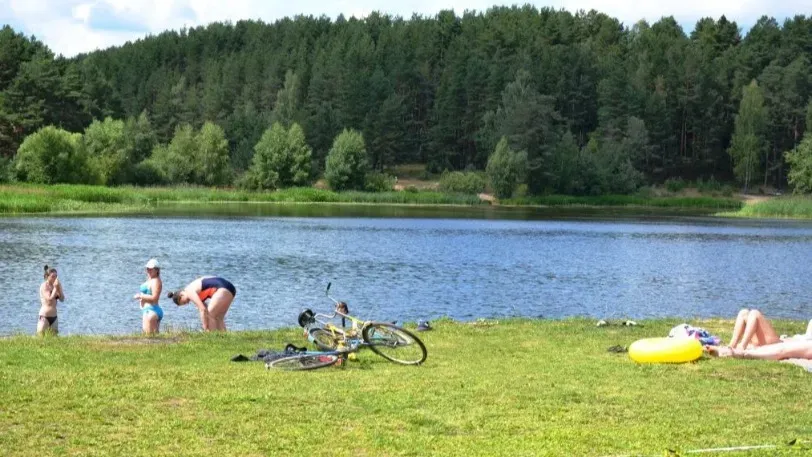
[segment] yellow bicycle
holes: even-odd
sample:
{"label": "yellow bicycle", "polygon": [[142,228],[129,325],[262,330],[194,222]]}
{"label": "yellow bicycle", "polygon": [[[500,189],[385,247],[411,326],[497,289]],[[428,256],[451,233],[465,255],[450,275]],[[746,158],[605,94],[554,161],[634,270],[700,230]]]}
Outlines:
{"label": "yellow bicycle", "polygon": [[[298,322],[304,328],[305,334],[320,350],[300,353],[270,362],[267,368],[278,368],[290,370],[303,370],[319,368],[332,365],[365,347],[391,362],[406,365],[420,365],[427,359],[427,350],[424,343],[413,333],[399,326],[389,323],[362,320],[349,314],[346,304],[333,298],[329,293],[332,283],[328,283],[326,294],[336,305],[332,314],[313,313],[310,309],[306,309],[299,315]],[[341,319],[341,326],[335,324],[331,321]]]}

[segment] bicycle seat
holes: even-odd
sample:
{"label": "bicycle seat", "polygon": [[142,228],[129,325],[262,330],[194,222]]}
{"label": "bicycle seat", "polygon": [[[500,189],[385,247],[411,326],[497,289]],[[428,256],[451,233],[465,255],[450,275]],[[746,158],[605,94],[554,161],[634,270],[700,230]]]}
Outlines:
{"label": "bicycle seat", "polygon": [[315,323],[315,319],[314,314],[311,309],[306,309],[302,311],[298,317],[298,322],[301,327],[305,327],[314,323]]}

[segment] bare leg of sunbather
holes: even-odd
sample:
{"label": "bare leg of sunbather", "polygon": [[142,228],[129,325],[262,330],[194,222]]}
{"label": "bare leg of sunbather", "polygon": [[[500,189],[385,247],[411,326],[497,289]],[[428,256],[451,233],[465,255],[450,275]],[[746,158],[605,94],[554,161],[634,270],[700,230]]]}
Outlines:
{"label": "bare leg of sunbather", "polygon": [[731,347],[743,350],[751,346],[756,347],[778,343],[780,340],[779,336],[775,331],[768,319],[759,310],[751,310],[747,313],[746,322],[741,339],[735,345],[731,344]]}
{"label": "bare leg of sunbather", "polygon": [[706,350],[712,355],[722,357],[729,357],[749,359],[774,360],[780,360],[794,358],[807,359],[812,360],[812,341],[808,340],[804,341],[799,341],[787,341],[746,349],[731,348],[726,346],[706,346]]}
{"label": "bare leg of sunbather", "polygon": [[738,345],[742,338],[750,311],[749,309],[742,309],[739,313],[737,317],[736,321],[734,325],[732,337],[728,347],[735,347]]}
{"label": "bare leg of sunbather", "polygon": [[812,341],[788,341],[766,345],[742,351],[736,350],[733,351],[733,357],[741,358],[771,360],[780,360],[793,358],[812,359]]}

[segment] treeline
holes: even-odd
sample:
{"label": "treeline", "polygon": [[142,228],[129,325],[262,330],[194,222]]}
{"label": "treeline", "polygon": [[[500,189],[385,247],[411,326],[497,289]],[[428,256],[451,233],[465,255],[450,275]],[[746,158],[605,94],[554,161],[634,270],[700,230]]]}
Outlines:
{"label": "treeline", "polygon": [[494,7],[485,13],[466,13],[461,17],[447,10],[434,17],[394,18],[373,13],[364,20],[300,17],[269,23],[246,21],[168,32],[133,43],[68,60],[54,57],[45,46],[6,27],[0,33],[0,147],[5,158],[16,155],[25,137],[48,125],[79,133],[95,119],[148,119],[154,128],[155,144],[171,145],[182,129],[219,128],[226,141],[229,182],[246,182],[263,134],[277,121],[288,130],[294,123],[300,127],[311,152],[310,177],[322,175],[337,136],[346,128],[360,133],[365,140],[365,158],[372,169],[381,171],[397,163],[428,163],[430,171],[486,169],[502,137],[507,140],[494,162],[510,164],[510,181],[525,182],[530,193],[596,194],[632,191],[642,184],[662,182],[670,178],[737,180],[743,185],[785,186],[788,179],[799,189],[812,153],[802,141],[812,122],[806,120],[812,89],[812,17],[797,16],[782,23],[763,16],[743,38],[735,21],[702,19],[688,36],[672,17],[627,27],[600,12],[574,13],[529,7]]}

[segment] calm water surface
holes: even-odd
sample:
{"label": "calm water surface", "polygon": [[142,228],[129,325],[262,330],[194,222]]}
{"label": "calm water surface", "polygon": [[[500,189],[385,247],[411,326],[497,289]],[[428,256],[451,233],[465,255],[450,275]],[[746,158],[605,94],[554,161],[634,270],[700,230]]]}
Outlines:
{"label": "calm water surface", "polygon": [[[295,325],[296,316],[303,307],[325,310],[332,308],[322,293],[328,281],[333,281],[334,294],[348,301],[352,312],[365,318],[410,321],[448,316],[460,320],[482,317],[521,316],[556,318],[575,316],[621,318],[733,316],[740,307],[759,307],[776,316],[809,320],[812,311],[809,280],[812,275],[812,224],[687,218],[660,220],[508,220],[396,218],[303,218],[281,217],[201,218],[165,217],[115,218],[33,218],[0,218],[0,334],[34,333],[39,306],[37,295],[44,263],[57,267],[68,299],[59,309],[61,333],[131,333],[140,331],[140,311],[131,297],[144,280],[143,265],[151,256],[160,259],[165,290],[181,287],[199,275],[216,274],[231,280],[239,291],[226,320],[231,329],[261,329]],[[164,297],[164,325],[199,328],[198,315],[193,307],[177,308]]]}

